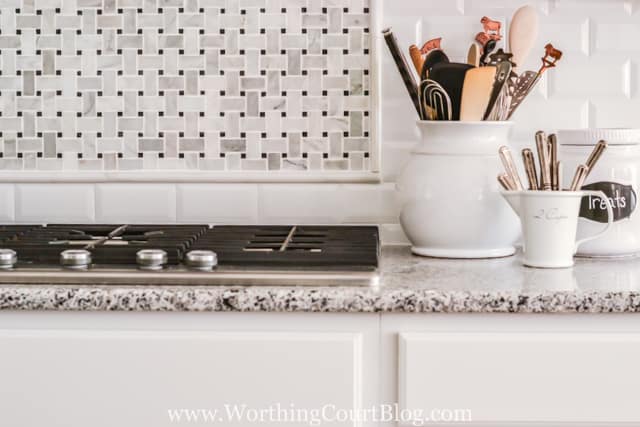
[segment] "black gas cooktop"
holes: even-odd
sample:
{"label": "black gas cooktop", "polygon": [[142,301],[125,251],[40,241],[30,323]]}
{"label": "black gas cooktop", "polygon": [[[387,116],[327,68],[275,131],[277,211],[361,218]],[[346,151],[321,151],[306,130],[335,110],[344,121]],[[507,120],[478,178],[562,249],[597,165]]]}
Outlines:
{"label": "black gas cooktop", "polygon": [[[215,253],[218,266],[262,268],[299,269],[312,268],[358,270],[375,269],[378,265],[379,247],[378,228],[371,226],[219,226],[197,225],[138,225],[53,224],[49,225],[14,225],[0,226],[0,249],[6,253],[15,252],[16,258],[11,266],[3,265],[8,268],[59,266],[91,268],[98,267],[140,267],[140,254],[166,253],[161,263],[153,266],[157,271],[173,266],[185,266],[192,254]],[[72,260],[79,254],[88,253],[90,261],[85,265],[65,264],[61,256],[64,252]]]}

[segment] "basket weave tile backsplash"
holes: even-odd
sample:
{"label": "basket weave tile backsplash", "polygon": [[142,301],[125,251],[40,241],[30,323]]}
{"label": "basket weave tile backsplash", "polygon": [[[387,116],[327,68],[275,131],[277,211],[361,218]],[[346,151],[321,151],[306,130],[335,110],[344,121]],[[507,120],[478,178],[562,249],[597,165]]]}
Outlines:
{"label": "basket weave tile backsplash", "polygon": [[2,0],[0,18],[0,170],[23,170],[108,171],[117,170],[293,171],[302,175],[325,171],[366,171],[370,169],[370,102],[369,0]]}

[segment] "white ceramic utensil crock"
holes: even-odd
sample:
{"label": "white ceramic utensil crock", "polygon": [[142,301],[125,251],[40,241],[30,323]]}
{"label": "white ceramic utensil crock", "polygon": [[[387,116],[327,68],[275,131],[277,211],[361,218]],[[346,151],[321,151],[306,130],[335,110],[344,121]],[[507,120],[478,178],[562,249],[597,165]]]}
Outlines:
{"label": "white ceramic utensil crock", "polygon": [[417,255],[448,258],[486,258],[510,256],[515,253],[514,243],[520,235],[519,219],[501,196],[496,177],[500,170],[498,151],[500,146],[507,145],[511,122],[499,122],[419,121],[418,125],[422,137],[421,142],[413,149],[409,162],[396,183],[401,205],[400,223],[412,244],[412,252]]}
{"label": "white ceramic utensil crock", "polygon": [[[523,263],[527,266],[541,268],[568,268],[574,265],[573,257],[581,245],[605,235],[609,231],[614,219],[612,204],[601,191],[508,191],[502,193],[514,210],[520,217],[523,233]],[[576,241],[579,213],[582,200],[585,196],[596,197],[603,200],[606,206],[606,221],[596,232],[589,236]]]}

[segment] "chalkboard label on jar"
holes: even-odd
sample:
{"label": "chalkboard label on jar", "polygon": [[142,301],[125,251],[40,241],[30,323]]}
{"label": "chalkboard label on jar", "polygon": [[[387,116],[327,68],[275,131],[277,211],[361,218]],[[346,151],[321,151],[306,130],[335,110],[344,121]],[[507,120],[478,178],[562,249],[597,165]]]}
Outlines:
{"label": "chalkboard label on jar", "polygon": [[[602,191],[609,199],[613,208],[614,217],[614,221],[618,221],[630,217],[636,209],[637,203],[637,196],[632,186],[619,184],[614,182],[597,182],[582,187],[583,190],[587,190]],[[580,217],[602,223],[607,223],[607,209],[605,201],[601,198],[597,196],[586,196],[582,199],[580,211]]]}

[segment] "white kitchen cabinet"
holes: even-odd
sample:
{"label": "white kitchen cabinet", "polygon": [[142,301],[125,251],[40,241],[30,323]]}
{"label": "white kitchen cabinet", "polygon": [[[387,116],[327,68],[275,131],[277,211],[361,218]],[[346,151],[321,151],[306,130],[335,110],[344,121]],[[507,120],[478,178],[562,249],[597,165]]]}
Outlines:
{"label": "white kitchen cabinet", "polygon": [[[128,427],[173,425],[168,410],[219,410],[196,416],[213,416],[217,421],[214,425],[293,425],[268,421],[283,419],[293,409],[318,410],[327,405],[335,405],[335,409],[358,409],[375,401],[376,382],[378,319],[370,316],[328,315],[211,313],[185,315],[181,313],[4,313],[0,317],[0,424],[9,426]],[[280,411],[280,415],[258,414],[257,409]],[[322,425],[359,425],[352,422],[336,422]]]}
{"label": "white kitchen cabinet", "polygon": [[[620,423],[640,424],[640,406],[637,399],[640,380],[640,323],[635,316],[553,316],[474,316],[438,315],[430,318],[425,316],[390,316],[383,329],[384,343],[397,342],[397,397],[400,409],[412,414],[424,409],[427,416],[438,416],[443,423],[449,418],[462,417],[473,425],[542,425],[546,426],[569,425],[615,425]],[[387,354],[387,363],[394,363]]]}
{"label": "white kitchen cabinet", "polygon": [[[216,423],[198,423],[194,425],[246,426],[257,425],[310,425],[306,423],[268,423],[249,420],[249,409],[286,409],[319,410],[327,404],[341,410],[366,410],[397,405],[398,421],[351,421],[320,424],[366,427],[412,426],[409,415],[420,409],[433,427],[448,425],[445,417],[460,416],[473,426],[610,427],[640,425],[640,405],[636,404],[640,379],[640,315],[550,315],[255,313],[0,312],[0,426],[126,427],[182,425],[170,420],[168,409],[217,409]],[[225,404],[246,405],[243,416],[230,419]]]}

